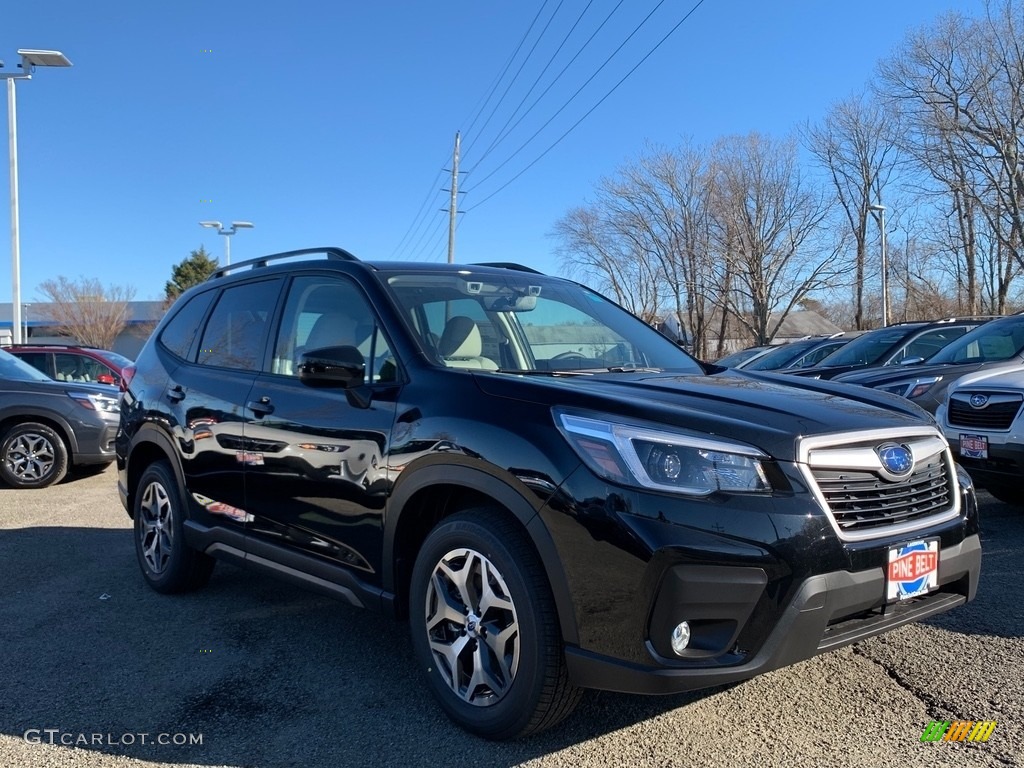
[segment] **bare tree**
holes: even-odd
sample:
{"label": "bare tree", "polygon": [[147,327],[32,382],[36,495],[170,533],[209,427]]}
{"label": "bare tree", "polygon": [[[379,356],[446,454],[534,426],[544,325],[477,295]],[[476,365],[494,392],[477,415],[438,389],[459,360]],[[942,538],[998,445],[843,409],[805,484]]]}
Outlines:
{"label": "bare tree", "polygon": [[[1024,4],[1017,0],[1002,0],[986,4],[984,16],[973,19],[954,13],[942,17],[937,24],[912,34],[898,52],[880,67],[879,91],[902,113],[904,123],[903,146],[929,174],[946,196],[945,208],[957,237],[955,252],[963,261],[963,278],[970,312],[976,312],[979,304],[978,254],[980,229],[988,230],[1000,245],[1000,259],[1010,258],[1023,265],[1022,237],[1024,233]],[[1000,269],[988,277],[1001,281],[1008,276],[1000,261]],[[1007,294],[1007,285],[996,285],[995,295]]]}
{"label": "bare tree", "polygon": [[127,305],[134,295],[134,288],[119,286],[103,287],[97,279],[83,277],[74,282],[63,276],[42,282],[37,290],[50,304],[50,316],[59,333],[73,338],[80,344],[105,349],[111,349],[118,334],[125,328],[127,321]]}
{"label": "bare tree", "polygon": [[776,140],[757,134],[722,140],[715,149],[715,213],[722,257],[717,268],[723,285],[727,270],[731,276],[731,291],[722,295],[725,306],[750,333],[757,344],[770,343],[788,314],[813,291],[823,288],[853,270],[839,258],[842,243],[834,240],[825,224],[830,205],[821,191],[805,181],[798,166],[795,140]]}
{"label": "bare tree", "polygon": [[892,115],[887,114],[880,104],[861,95],[856,95],[835,104],[820,125],[805,127],[804,142],[809,150],[826,170],[836,193],[837,202],[853,237],[855,269],[853,328],[865,329],[864,294],[870,217],[869,206],[885,198],[884,192],[895,172],[899,160],[896,145],[897,132],[892,125]]}

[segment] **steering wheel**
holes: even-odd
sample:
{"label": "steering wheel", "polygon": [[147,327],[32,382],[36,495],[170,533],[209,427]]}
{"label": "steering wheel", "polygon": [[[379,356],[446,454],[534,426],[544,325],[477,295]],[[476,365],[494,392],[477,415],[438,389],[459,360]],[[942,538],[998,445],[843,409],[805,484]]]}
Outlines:
{"label": "steering wheel", "polygon": [[567,352],[560,353],[552,357],[551,360],[557,360],[575,358],[583,359],[587,357],[583,353],[576,351],[565,351]]}

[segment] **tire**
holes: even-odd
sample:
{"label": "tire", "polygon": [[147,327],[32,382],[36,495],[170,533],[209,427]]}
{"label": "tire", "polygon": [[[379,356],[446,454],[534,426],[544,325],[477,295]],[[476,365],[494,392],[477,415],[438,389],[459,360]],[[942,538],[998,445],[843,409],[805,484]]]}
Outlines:
{"label": "tire", "polygon": [[140,479],[133,501],[134,533],[137,557],[144,578],[153,589],[162,593],[181,593],[202,587],[209,579],[215,562],[212,557],[191,548],[185,543],[183,524],[184,509],[174,474],[165,462],[157,462],[147,467]]}
{"label": "tire", "polygon": [[1018,507],[1024,507],[1024,488],[1018,488],[1007,486],[997,486],[984,489],[1001,502]]}
{"label": "tire", "polygon": [[[500,740],[525,736],[554,726],[573,711],[582,693],[569,683],[554,601],[538,556],[523,532],[499,511],[483,508],[461,512],[440,522],[425,539],[413,568],[410,598],[410,617],[414,652],[433,693],[449,717],[467,731],[489,739]],[[487,575],[488,592],[481,590],[483,573]],[[508,634],[500,643],[498,633]]]}
{"label": "tire", "polygon": [[25,422],[12,426],[0,441],[0,475],[8,485],[18,488],[43,488],[55,484],[64,477],[68,469],[68,450],[62,437],[53,429],[45,424],[34,422]]}

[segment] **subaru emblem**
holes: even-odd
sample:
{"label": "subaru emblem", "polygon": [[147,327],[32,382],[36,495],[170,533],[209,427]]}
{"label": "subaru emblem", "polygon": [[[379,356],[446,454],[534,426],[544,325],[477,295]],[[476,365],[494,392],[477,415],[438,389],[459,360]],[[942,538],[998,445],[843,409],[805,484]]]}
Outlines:
{"label": "subaru emblem", "polygon": [[987,403],[989,399],[987,395],[981,394],[974,394],[969,398],[970,405],[974,408],[980,408],[984,407]]}
{"label": "subaru emblem", "polygon": [[884,471],[893,479],[901,479],[910,475],[914,468],[914,456],[907,446],[894,443],[886,443],[875,449]]}

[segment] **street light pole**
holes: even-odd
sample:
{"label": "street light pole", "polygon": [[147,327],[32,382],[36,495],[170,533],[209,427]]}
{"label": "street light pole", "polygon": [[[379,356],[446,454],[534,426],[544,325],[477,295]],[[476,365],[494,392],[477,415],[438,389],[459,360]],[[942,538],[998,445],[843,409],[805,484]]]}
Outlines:
{"label": "street light pole", "polygon": [[217,229],[219,234],[225,236],[225,256],[226,266],[231,265],[230,238],[241,228],[254,228],[254,224],[250,222],[240,221],[232,221],[230,229],[225,229],[220,221],[202,221],[198,223],[204,227]]}
{"label": "street light pole", "polygon": [[16,105],[15,88],[15,79],[31,79],[33,70],[37,66],[70,67],[72,63],[59,51],[20,49],[16,51],[23,61],[18,65],[22,72],[0,73],[0,79],[7,79],[10,181],[11,241],[12,285],[12,338],[14,345],[22,342],[20,272],[20,248],[18,188]]}
{"label": "street light pole", "polygon": [[886,206],[879,204],[871,204],[868,209],[873,215],[877,213],[876,219],[879,223],[880,229],[881,263],[882,318],[882,328],[888,325],[889,308],[886,235],[885,218]]}

